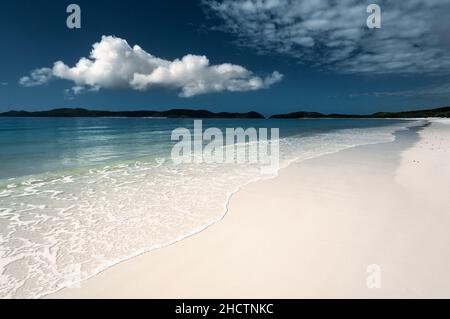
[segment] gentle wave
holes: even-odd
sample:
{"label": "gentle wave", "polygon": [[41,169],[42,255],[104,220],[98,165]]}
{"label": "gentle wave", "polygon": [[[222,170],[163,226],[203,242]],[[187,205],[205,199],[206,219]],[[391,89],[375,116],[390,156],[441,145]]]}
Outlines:
{"label": "gentle wave", "polygon": [[[172,244],[200,232],[223,218],[226,213],[229,199],[240,187],[254,181],[275,176],[262,174],[258,165],[204,164],[189,164],[174,166],[167,160],[143,160],[93,168],[81,168],[49,175],[42,175],[4,181],[0,186],[0,298],[38,298],[66,287],[69,280],[71,284],[86,279],[118,263],[146,252]],[[394,132],[414,124],[407,122],[386,127],[345,129],[308,136],[289,137],[280,140],[281,169],[296,161],[301,161],[356,146],[394,141]]]}

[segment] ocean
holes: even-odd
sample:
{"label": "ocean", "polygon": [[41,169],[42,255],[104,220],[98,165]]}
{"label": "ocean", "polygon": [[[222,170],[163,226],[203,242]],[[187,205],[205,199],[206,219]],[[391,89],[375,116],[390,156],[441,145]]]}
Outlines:
{"label": "ocean", "polygon": [[[171,159],[171,151],[176,142],[171,140],[172,131],[177,128],[193,129],[194,119],[114,118],[0,118],[0,298],[38,298],[66,287],[70,287],[116,264],[146,252],[172,244],[201,231],[222,219],[226,214],[229,198],[244,185],[265,178],[273,178],[276,174],[264,175],[257,164],[194,163],[175,165]],[[360,145],[389,142],[395,139],[394,133],[423,123],[412,120],[336,119],[282,120],[208,119],[203,121],[203,128],[280,128],[280,169],[294,162],[308,159]]]}

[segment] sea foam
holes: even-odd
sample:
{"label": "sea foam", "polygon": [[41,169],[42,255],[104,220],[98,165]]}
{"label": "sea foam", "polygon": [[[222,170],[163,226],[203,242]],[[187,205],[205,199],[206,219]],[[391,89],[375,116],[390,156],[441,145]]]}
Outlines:
{"label": "sea foam", "polygon": [[[184,164],[176,167],[167,159],[149,159],[98,167],[70,170],[6,181],[0,189],[0,298],[37,298],[56,291],[88,278],[118,263],[143,253],[172,244],[201,231],[225,217],[229,199],[241,186],[257,180],[274,176],[263,175],[257,165],[243,164]],[[382,127],[343,129],[305,136],[301,135],[280,139],[281,169],[296,161],[300,161],[335,152],[355,146],[393,141],[395,131],[418,123],[406,122]]]}

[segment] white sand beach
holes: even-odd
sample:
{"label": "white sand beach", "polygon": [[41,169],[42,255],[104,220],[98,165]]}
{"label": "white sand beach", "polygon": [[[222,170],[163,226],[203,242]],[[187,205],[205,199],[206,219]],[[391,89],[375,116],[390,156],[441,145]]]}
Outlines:
{"label": "white sand beach", "polygon": [[[230,199],[228,214],[222,221],[196,235],[168,247],[145,254],[115,266],[82,283],[79,289],[65,289],[47,298],[323,298],[413,298],[450,297],[450,161],[450,120],[429,120],[432,124],[416,132],[401,131],[395,142],[357,147],[292,165],[281,171],[277,178],[247,185]],[[366,284],[367,268],[371,263],[381,267],[381,288],[369,289]]]}

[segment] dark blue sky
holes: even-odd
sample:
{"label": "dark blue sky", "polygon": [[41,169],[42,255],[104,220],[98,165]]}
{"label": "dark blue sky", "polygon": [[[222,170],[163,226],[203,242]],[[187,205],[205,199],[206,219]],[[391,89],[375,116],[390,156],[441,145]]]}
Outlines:
{"label": "dark blue sky", "polygon": [[[308,44],[309,56],[271,50],[272,42],[265,44],[263,50],[256,44],[242,46],[242,42],[261,41],[247,34],[241,37],[238,31],[232,31],[225,26],[236,18],[238,28],[252,28],[237,18],[218,14],[198,1],[80,1],[17,1],[2,2],[0,17],[0,35],[3,44],[0,53],[0,112],[12,109],[39,110],[61,107],[79,107],[114,110],[139,109],[159,110],[173,108],[202,108],[214,111],[244,111],[255,110],[267,115],[302,110],[326,112],[369,113],[382,110],[401,110],[450,105],[449,72],[424,72],[422,67],[404,74],[397,72],[358,72],[354,70],[356,64],[351,64],[352,72],[346,72],[347,62],[333,67],[323,57],[327,55],[322,46],[312,47]],[[145,51],[157,57],[171,61],[189,54],[208,56],[211,64],[233,63],[244,67],[262,78],[276,70],[285,76],[280,82],[255,91],[239,92],[222,91],[196,95],[192,97],[180,97],[177,89],[160,87],[146,91],[102,88],[98,91],[68,97],[64,90],[74,87],[74,83],[66,79],[58,79],[39,86],[23,86],[19,84],[20,77],[29,75],[32,70],[45,67],[51,68],[56,61],[62,61],[69,66],[74,66],[81,57],[88,57],[94,43],[99,42],[103,35],[111,35],[126,40],[132,46],[137,44]],[[66,6],[74,2],[82,8],[82,29],[72,31],[66,27]],[[387,31],[398,26],[392,23],[384,26]],[[283,26],[277,25],[278,30],[283,33]],[[414,46],[424,46],[428,43],[419,43]],[[322,63],[315,63],[315,56]],[[362,17],[368,17],[364,11]]]}

